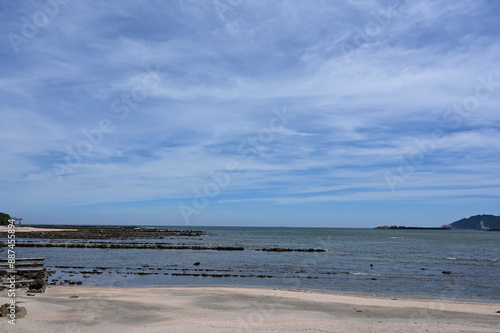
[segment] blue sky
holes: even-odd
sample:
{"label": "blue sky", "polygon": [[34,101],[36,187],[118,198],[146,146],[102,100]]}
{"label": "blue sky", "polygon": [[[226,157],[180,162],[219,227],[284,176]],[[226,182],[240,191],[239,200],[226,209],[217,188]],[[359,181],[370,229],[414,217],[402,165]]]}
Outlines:
{"label": "blue sky", "polygon": [[258,1],[236,0],[133,1],[96,1],[45,0],[16,2],[0,1],[1,40],[0,61],[0,210],[24,218],[26,223],[53,223],[193,225],[371,227],[383,224],[435,226],[480,213],[500,215],[500,3],[496,1]]}

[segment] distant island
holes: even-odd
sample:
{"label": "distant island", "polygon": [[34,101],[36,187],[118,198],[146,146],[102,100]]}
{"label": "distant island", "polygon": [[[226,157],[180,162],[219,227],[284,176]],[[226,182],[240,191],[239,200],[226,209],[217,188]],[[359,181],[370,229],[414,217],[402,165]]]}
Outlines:
{"label": "distant island", "polygon": [[487,230],[491,230],[500,231],[500,216],[488,215],[476,215],[468,218],[464,218],[457,221],[451,223],[451,227],[457,229],[464,229]]}
{"label": "distant island", "polygon": [[460,229],[481,230],[496,231],[500,231],[500,216],[489,215],[483,214],[485,215],[477,215],[466,218],[461,219],[450,224],[446,224],[439,227],[416,227],[398,226],[394,225],[390,226],[379,226],[374,229],[407,229],[430,230],[443,230]]}

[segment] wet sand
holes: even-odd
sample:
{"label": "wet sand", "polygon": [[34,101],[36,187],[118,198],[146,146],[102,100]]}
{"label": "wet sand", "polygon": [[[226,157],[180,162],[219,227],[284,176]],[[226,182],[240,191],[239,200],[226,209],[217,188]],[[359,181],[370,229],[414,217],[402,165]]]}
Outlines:
{"label": "wet sand", "polygon": [[[27,307],[27,317],[16,320],[16,326],[9,325],[6,318],[0,318],[1,332],[189,332],[403,332],[500,332],[500,304],[476,303],[417,299],[394,297],[365,297],[341,295],[314,292],[232,287],[174,287],[134,288],[67,286],[49,286],[44,294],[25,296],[25,291],[18,290],[17,305]],[[0,304],[8,303],[7,290],[0,291]]]}

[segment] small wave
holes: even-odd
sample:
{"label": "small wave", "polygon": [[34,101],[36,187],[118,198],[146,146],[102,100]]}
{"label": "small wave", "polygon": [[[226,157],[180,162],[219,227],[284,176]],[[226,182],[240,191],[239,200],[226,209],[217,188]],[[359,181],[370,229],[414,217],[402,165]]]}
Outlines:
{"label": "small wave", "polygon": [[369,276],[381,278],[401,279],[405,280],[424,281],[436,281],[436,278],[428,276],[403,275],[391,274],[373,274],[357,272],[343,272],[350,275],[365,276]]}
{"label": "small wave", "polygon": [[[448,257],[443,259],[450,260],[458,260],[462,261],[483,262],[495,262],[499,261],[499,259],[487,258],[462,258]],[[435,259],[437,258],[432,258]],[[439,259],[438,257],[437,259]]]}
{"label": "small wave", "polygon": [[481,258],[483,259],[479,258],[481,259],[474,259],[472,260],[481,261],[487,261],[496,262],[499,260],[497,259],[491,259]]}

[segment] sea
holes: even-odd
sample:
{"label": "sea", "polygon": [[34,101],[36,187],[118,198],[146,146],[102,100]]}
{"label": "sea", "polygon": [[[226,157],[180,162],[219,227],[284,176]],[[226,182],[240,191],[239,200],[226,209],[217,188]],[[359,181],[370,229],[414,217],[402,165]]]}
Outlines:
{"label": "sea", "polygon": [[[162,239],[137,239],[98,241],[118,243],[158,243],[176,245],[186,245],[243,247],[244,251],[224,251],[180,249],[110,249],[92,248],[16,247],[17,257],[45,257],[45,267],[56,271],[48,281],[55,279],[57,284],[65,280],[82,281],[83,286],[124,286],[135,287],[158,286],[240,286],[261,287],[296,290],[308,290],[342,294],[404,296],[451,300],[500,303],[500,232],[493,232],[470,230],[394,230],[338,228],[247,227],[169,226],[163,227],[149,226],[153,228],[176,230],[201,230],[207,234],[197,237],[166,237]],[[258,251],[265,248],[308,249],[321,249],[325,252],[280,252]],[[70,240],[69,242],[90,242],[98,240]]]}

